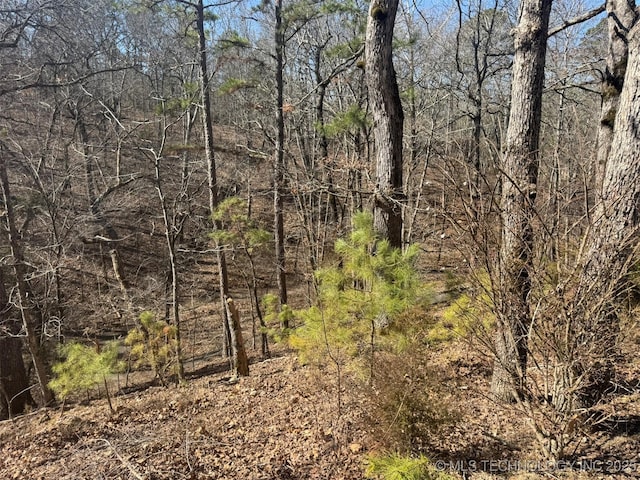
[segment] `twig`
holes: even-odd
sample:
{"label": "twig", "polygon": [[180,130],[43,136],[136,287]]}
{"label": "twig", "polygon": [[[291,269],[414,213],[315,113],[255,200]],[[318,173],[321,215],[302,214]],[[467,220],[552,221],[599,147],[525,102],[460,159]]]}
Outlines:
{"label": "twig", "polygon": [[187,429],[185,436],[185,447],[186,461],[190,472],[192,473],[194,470],[190,460],[189,449],[189,432]]}
{"label": "twig", "polygon": [[147,480],[147,477],[144,476],[137,472],[130,462],[120,455],[113,445],[109,441],[105,439],[98,439],[95,441],[101,441],[105,443],[113,452],[117,458],[121,461],[123,465],[127,467],[127,468],[136,479],[141,480]]}
{"label": "twig", "polygon": [[513,451],[521,451],[521,448],[495,435],[487,431],[482,431],[482,434],[500,443],[504,446]]}

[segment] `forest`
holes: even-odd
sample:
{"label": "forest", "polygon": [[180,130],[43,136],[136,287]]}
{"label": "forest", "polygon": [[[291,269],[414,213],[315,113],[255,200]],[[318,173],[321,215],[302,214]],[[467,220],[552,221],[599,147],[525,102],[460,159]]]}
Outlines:
{"label": "forest", "polygon": [[432,0],[1,0],[0,17],[0,474],[13,479],[345,479],[640,478],[640,267],[640,28],[635,0]]}

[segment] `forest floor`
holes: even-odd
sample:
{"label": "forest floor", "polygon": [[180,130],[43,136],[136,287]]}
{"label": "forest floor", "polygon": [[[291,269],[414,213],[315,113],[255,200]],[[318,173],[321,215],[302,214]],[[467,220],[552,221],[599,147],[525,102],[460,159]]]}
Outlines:
{"label": "forest floor", "polygon": [[363,459],[368,441],[366,432],[362,430],[361,411],[355,398],[346,398],[338,417],[336,399],[322,387],[323,383],[311,369],[298,366],[294,356],[281,351],[276,357],[252,363],[250,377],[232,380],[227,373],[210,374],[188,380],[184,385],[161,387],[155,386],[112,398],[116,412],[111,414],[106,399],[92,400],[89,405],[73,405],[64,409],[46,409],[0,424],[0,479],[13,479],[223,479],[361,478]]}
{"label": "forest floor", "polygon": [[[110,412],[106,398],[55,409],[42,409],[21,417],[0,423],[0,479],[242,479],[253,480],[324,479],[362,479],[367,456],[378,451],[386,443],[370,414],[370,406],[361,389],[342,383],[341,408],[338,412],[336,379],[314,368],[300,365],[294,354],[280,347],[270,359],[252,358],[250,377],[231,379],[221,363],[202,370],[182,385],[149,386],[113,396],[114,413]],[[436,468],[459,478],[564,478],[569,479],[640,478],[640,435],[622,432],[594,433],[583,439],[582,456],[559,466],[544,463],[536,452],[534,437],[516,410],[496,409],[488,394],[490,362],[476,359],[459,346],[434,356],[431,368],[435,371],[432,379],[440,384],[437,402],[452,414],[428,441],[427,452]]]}

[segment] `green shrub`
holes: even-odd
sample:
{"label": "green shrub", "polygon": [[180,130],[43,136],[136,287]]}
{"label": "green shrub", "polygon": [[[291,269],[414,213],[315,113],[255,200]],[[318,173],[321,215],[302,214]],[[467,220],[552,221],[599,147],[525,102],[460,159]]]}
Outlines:
{"label": "green shrub", "polygon": [[365,474],[367,478],[386,480],[453,480],[452,476],[444,473],[437,470],[426,457],[420,456],[415,458],[394,454],[389,455],[371,456],[367,459]]}
{"label": "green shrub", "polygon": [[459,338],[465,338],[472,334],[484,336],[493,329],[495,322],[494,307],[491,299],[488,275],[480,275],[479,282],[480,293],[476,295],[464,294],[459,296],[446,308],[442,311],[439,321],[432,326],[427,336],[429,343],[436,343],[447,342]]}
{"label": "green shrub", "polygon": [[136,362],[135,366],[149,366],[161,383],[165,385],[168,374],[178,374],[178,350],[177,329],[175,325],[170,325],[164,321],[155,319],[153,312],[145,311],[140,316],[140,327],[130,330],[125,340],[125,344],[131,347],[130,353]]}
{"label": "green shrub", "polygon": [[283,328],[284,323],[291,324],[297,313],[287,305],[279,306],[279,301],[277,296],[273,294],[265,294],[262,298],[262,306],[264,311],[265,331],[274,341],[279,342],[286,340],[289,336],[291,329],[287,329]]}
{"label": "green shrub", "polygon": [[229,197],[222,201],[213,214],[212,218],[216,221],[220,223],[221,228],[210,235],[218,244],[229,244],[235,249],[245,249],[250,255],[255,250],[268,245],[272,238],[272,234],[256,225],[256,223],[247,216],[247,202],[239,197]]}
{"label": "green shrub", "polygon": [[58,354],[63,360],[53,365],[52,369],[54,377],[48,385],[63,401],[71,394],[79,391],[93,389],[108,376],[122,370],[123,364],[118,361],[118,342],[110,342],[99,351],[93,346],[87,346],[77,342],[66,343],[58,346]]}
{"label": "green shrub", "polygon": [[419,280],[415,266],[418,250],[416,246],[409,246],[405,252],[391,247],[387,241],[377,239],[373,229],[372,215],[361,213],[354,218],[354,230],[347,239],[338,240],[334,247],[339,259],[339,265],[317,271],[318,297],[316,305],[311,308],[294,312],[297,319],[302,322],[302,326],[293,331],[290,337],[290,345],[299,352],[301,361],[322,364],[330,360],[338,365],[362,366],[363,360],[372,368],[373,353],[384,335],[391,330],[400,314],[411,306],[422,301],[425,292]]}

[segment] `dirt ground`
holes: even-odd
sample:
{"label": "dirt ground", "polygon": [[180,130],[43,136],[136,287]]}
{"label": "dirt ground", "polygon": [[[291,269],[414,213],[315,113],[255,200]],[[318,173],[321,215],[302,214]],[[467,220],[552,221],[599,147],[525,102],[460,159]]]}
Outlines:
{"label": "dirt ground", "polygon": [[252,364],[251,376],[234,382],[225,374],[213,374],[190,380],[183,386],[153,387],[113,398],[116,414],[110,414],[106,400],[95,400],[89,405],[74,405],[61,412],[59,408],[42,410],[0,425],[0,469],[2,479],[228,479],[360,478],[368,435],[359,426],[362,413],[353,399],[348,399],[338,417],[336,400],[331,392],[324,389],[311,368],[299,367],[293,355],[284,353],[273,358]]}
{"label": "dirt ground", "polygon": [[[313,479],[362,479],[367,455],[380,451],[384,443],[361,390],[342,383],[341,409],[338,411],[336,380],[312,367],[300,366],[294,354],[278,347],[271,359],[253,358],[250,376],[234,381],[227,372],[215,373],[225,367],[223,363],[200,370],[183,385],[141,387],[113,397],[115,413],[110,413],[106,399],[68,405],[65,409],[44,409],[0,424],[0,477],[4,479],[236,479],[259,480]],[[488,394],[489,363],[472,356],[460,346],[436,353],[431,366],[452,419],[427,440],[427,452],[435,468],[459,478],[564,478],[569,479],[640,478],[640,435],[636,432],[608,432],[584,433],[582,455],[561,465],[545,463],[536,451],[533,435],[516,410],[502,409],[499,415]]]}

